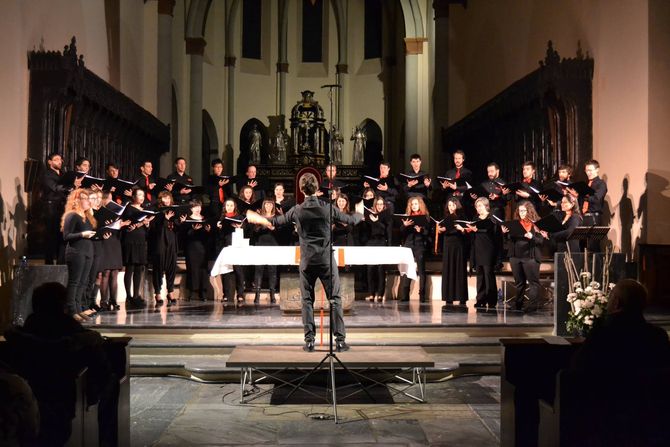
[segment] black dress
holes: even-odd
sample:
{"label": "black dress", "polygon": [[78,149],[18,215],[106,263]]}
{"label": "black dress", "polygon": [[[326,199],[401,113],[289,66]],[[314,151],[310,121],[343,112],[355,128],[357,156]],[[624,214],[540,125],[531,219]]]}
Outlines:
{"label": "black dress", "polygon": [[[425,301],[425,287],[426,283],[425,260],[425,252],[430,240],[429,229],[422,226],[418,232],[414,229],[415,225],[406,226],[402,225],[401,232],[404,247],[412,248],[414,259],[417,265],[417,273],[419,277],[419,295],[420,301]],[[411,281],[406,276],[402,276],[400,286],[399,299],[402,301],[408,301],[410,292]],[[410,215],[409,219],[413,219]]]}
{"label": "black dress", "polygon": [[[276,230],[271,230],[260,225],[253,225],[253,245],[260,246],[277,246],[278,244],[276,237]],[[276,265],[256,265],[254,271],[254,277],[255,287],[258,291],[261,287],[263,275],[266,266],[268,271],[268,287],[273,293],[276,289],[277,273]]]}
{"label": "black dress", "polygon": [[[540,290],[539,276],[541,257],[541,246],[544,239],[532,226],[529,231],[532,235],[531,239],[521,236],[506,235],[508,253],[516,289],[515,306],[517,310],[531,311],[537,309]],[[526,295],[528,298],[528,303],[524,302]]]}
{"label": "black dress", "polygon": [[[223,281],[225,300],[233,300],[235,295],[239,298],[243,298],[245,286],[244,281],[244,273],[243,266],[235,265],[233,267],[233,271],[223,275]],[[221,228],[216,235],[216,246],[218,251],[232,244],[232,234],[234,233],[235,229],[228,220],[223,219]],[[227,216],[240,221],[245,217],[241,215]],[[245,227],[244,223],[242,228]]]}
{"label": "black dress", "polygon": [[166,278],[166,289],[168,293],[174,292],[174,284],[177,267],[177,239],[175,222],[166,218],[165,214],[159,213],[152,222],[149,233],[153,271],[153,284],[155,293],[159,293],[162,286],[162,278],[164,273]]}
{"label": "black dress", "polygon": [[465,235],[454,227],[454,220],[462,218],[458,215],[454,216],[451,215],[446,217],[442,225],[447,229],[443,234],[442,282],[442,300],[451,303],[457,299],[463,306],[468,298],[467,275],[467,240]]}
{"label": "black dress", "polygon": [[207,252],[211,241],[210,232],[206,228],[206,221],[203,220],[201,228],[195,229],[193,224],[182,224],[186,234],[185,241],[185,253],[187,272],[187,286],[192,293],[197,293],[200,299],[205,299],[208,282],[208,267],[207,263],[208,259]]}
{"label": "black dress", "polygon": [[147,265],[147,230],[144,224],[140,223],[132,230],[126,227],[123,232],[122,248],[123,256],[123,265]]}
{"label": "black dress", "polygon": [[[364,222],[365,230],[367,237],[366,246],[388,246],[391,240],[392,232],[392,220],[388,210],[378,214],[378,220],[374,223],[370,218],[369,214]],[[384,264],[370,265],[367,268],[367,275],[368,293],[377,297],[383,297],[385,290],[385,273]]]}
{"label": "black dress", "polygon": [[487,217],[491,224],[472,233],[471,260],[471,266],[475,267],[477,272],[477,290],[476,307],[483,307],[487,305],[494,308],[497,304],[497,288],[494,268],[497,258],[497,242],[496,244],[497,230],[495,224]]}

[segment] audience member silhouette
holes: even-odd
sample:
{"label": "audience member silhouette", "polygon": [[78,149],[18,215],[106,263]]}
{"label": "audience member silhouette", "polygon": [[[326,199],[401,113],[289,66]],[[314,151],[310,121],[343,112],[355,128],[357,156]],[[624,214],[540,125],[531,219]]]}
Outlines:
{"label": "audience member silhouette", "polygon": [[622,370],[670,367],[670,344],[667,333],[662,329],[647,322],[642,314],[647,302],[647,290],[643,285],[633,279],[625,279],[618,282],[610,294],[605,318],[595,326],[575,356],[573,364],[575,368],[608,372]]}
{"label": "audience member silhouette", "polygon": [[34,290],[32,298],[33,313],[27,318],[23,327],[8,330],[5,335],[10,348],[12,362],[18,373],[28,381],[38,401],[40,412],[40,429],[38,445],[64,445],[71,435],[71,425],[75,412],[75,379],[82,368],[87,368],[86,393],[86,405],[98,404],[98,422],[101,445],[116,445],[115,428],[117,424],[118,379],[114,373],[103,347],[104,339],[98,332],[86,329],[71,316],[66,313],[67,291],[63,284],[53,282],[42,284]]}
{"label": "audience member silhouette", "polygon": [[9,366],[0,361],[0,446],[22,446],[35,445],[39,427],[39,412],[36,400],[28,383],[22,378],[13,372]]}

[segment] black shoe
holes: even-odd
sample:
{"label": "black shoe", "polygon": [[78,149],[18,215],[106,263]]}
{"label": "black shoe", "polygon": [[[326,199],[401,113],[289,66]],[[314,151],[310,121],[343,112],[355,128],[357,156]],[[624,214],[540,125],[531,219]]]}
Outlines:
{"label": "black shoe", "polygon": [[337,352],[341,352],[348,351],[350,348],[348,344],[343,340],[339,341],[337,341],[336,346],[336,350]]}
{"label": "black shoe", "polygon": [[260,290],[258,287],[255,292],[254,300],[254,304],[258,304],[259,303],[260,295]]}
{"label": "black shoe", "polygon": [[312,340],[308,340],[310,341],[305,341],[305,345],[303,347],[303,351],[309,352],[313,352],[315,348],[314,347],[314,341]]}
{"label": "black shoe", "polygon": [[97,305],[98,304],[93,303],[90,307],[90,310],[92,310],[96,312],[96,313],[102,311],[103,309],[102,307]]}

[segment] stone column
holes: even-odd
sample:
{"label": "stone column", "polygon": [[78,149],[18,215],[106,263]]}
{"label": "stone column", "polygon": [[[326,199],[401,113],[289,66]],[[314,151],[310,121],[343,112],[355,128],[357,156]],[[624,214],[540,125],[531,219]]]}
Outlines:
{"label": "stone column", "polygon": [[[157,78],[157,117],[165,124],[171,124],[172,92],[172,35],[173,13],[176,0],[158,0],[158,9]],[[160,165],[160,170],[161,176],[165,176],[171,171],[172,161],[175,156],[170,150],[161,156]],[[170,147],[177,147],[178,142],[172,142]]]}
{"label": "stone column", "polygon": [[344,111],[347,110],[345,101],[346,97],[345,91],[346,92],[348,88],[348,64],[336,64],[336,83],[342,87],[338,89],[334,89],[334,95],[336,95],[333,99],[335,109],[333,119],[333,123],[337,128],[345,139],[345,143],[343,147],[342,164],[349,164],[353,154],[351,150],[352,146],[353,145],[347,144],[351,125],[350,127],[345,125],[349,124],[343,118]]}
{"label": "stone column", "polygon": [[203,58],[206,41],[202,38],[190,38],[186,37],[186,52],[190,57],[190,79],[189,112],[189,146],[188,171],[197,185],[201,184],[202,180],[202,168],[203,164],[202,147],[202,120],[203,98]]}
{"label": "stone column", "polygon": [[[427,148],[419,147],[418,131],[419,93],[418,91],[419,83],[418,63],[419,55],[423,53],[423,43],[427,40],[423,37],[412,37],[410,38],[405,38],[405,58],[406,60],[405,87],[405,151],[406,157],[415,152],[420,154],[423,159],[428,159]],[[407,163],[408,159],[404,161]]]}
{"label": "stone column", "polygon": [[[278,5],[279,14],[278,17],[278,59],[277,64],[278,90],[277,94],[278,100],[278,109],[276,113],[281,116],[286,117],[286,77],[289,67],[287,52],[288,4],[288,0],[279,0]],[[286,119],[284,124],[286,127]]]}
{"label": "stone column", "polygon": [[435,26],[434,30],[434,87],[432,99],[433,99],[433,142],[432,140],[434,159],[437,166],[431,167],[435,172],[446,169],[446,154],[443,153],[442,146],[442,128],[448,128],[448,96],[449,84],[448,80],[449,70],[449,23],[448,19],[449,15],[449,6],[454,0],[433,0]]}
{"label": "stone column", "polygon": [[[235,126],[234,128],[235,120],[235,71],[236,57],[232,56],[226,56],[224,60],[224,64],[226,68],[227,76],[227,146],[232,148],[235,141]],[[227,172],[233,173],[234,167],[226,165]]]}

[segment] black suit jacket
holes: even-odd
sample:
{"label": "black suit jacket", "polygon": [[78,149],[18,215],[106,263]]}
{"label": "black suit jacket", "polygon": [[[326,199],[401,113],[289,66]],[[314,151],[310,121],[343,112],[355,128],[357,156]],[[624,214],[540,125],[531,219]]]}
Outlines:
{"label": "black suit jacket", "polygon": [[581,207],[586,200],[589,204],[588,211],[586,212],[593,213],[600,213],[603,209],[604,199],[607,193],[607,186],[605,182],[599,177],[595,177],[590,186],[595,192],[595,194],[584,197],[579,197],[579,202]]}
{"label": "black suit jacket", "polygon": [[[320,200],[315,196],[308,196],[303,203],[292,208],[283,215],[275,216],[272,220],[273,225],[279,226],[291,223],[296,224],[300,242],[301,261],[300,268],[304,269],[309,265],[325,265],[329,263],[332,255],[330,250],[331,232],[329,214],[331,206]],[[333,221],[340,221],[351,225],[355,225],[363,220],[363,215],[357,213],[351,214],[345,214],[332,207]]]}

